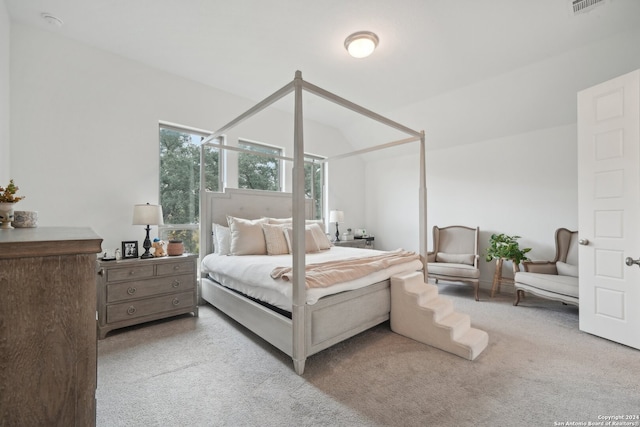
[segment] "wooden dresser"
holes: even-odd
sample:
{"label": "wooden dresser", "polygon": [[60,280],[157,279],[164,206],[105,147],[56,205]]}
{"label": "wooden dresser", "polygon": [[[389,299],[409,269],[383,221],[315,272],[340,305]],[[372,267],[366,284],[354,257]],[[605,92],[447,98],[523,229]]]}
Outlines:
{"label": "wooden dresser", "polygon": [[110,330],[186,313],[198,315],[197,296],[197,254],[184,254],[186,255],[143,259],[128,259],[117,261],[98,261],[98,285],[97,289],[99,338],[103,339]]}
{"label": "wooden dresser", "polygon": [[38,228],[0,230],[0,355],[0,425],[15,426],[49,425],[54,426],[94,426],[96,421],[96,408],[95,395],[97,379],[97,362],[95,278],[96,254],[100,252],[102,240],[89,228],[42,227]]}

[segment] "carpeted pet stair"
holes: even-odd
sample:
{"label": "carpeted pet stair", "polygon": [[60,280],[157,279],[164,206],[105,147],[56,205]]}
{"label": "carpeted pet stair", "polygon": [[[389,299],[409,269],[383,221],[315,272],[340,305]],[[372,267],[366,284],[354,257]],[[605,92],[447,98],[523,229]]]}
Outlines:
{"label": "carpeted pet stair", "polygon": [[454,312],[452,301],[439,296],[437,286],[425,282],[423,274],[419,272],[415,272],[391,277],[391,329],[396,333],[473,361],[486,347],[488,343],[488,334],[484,331],[470,327],[470,315]]}

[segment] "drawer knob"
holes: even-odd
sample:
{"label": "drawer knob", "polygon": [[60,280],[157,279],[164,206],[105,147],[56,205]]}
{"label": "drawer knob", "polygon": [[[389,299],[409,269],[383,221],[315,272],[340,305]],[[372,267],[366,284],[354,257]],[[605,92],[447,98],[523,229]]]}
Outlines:
{"label": "drawer knob", "polygon": [[174,298],[172,302],[172,303],[174,306],[178,306],[180,304],[180,300],[178,298]]}
{"label": "drawer knob", "polygon": [[179,265],[175,265],[173,269],[175,270],[179,270],[180,268],[180,266]]}
{"label": "drawer knob", "polygon": [[129,275],[134,275],[135,273],[135,271],[134,270],[130,270],[129,273]]}
{"label": "drawer knob", "polygon": [[127,314],[132,315],[136,312],[136,308],[134,306],[130,306],[127,310]]}
{"label": "drawer knob", "polygon": [[127,289],[127,293],[130,295],[134,295],[136,292],[136,288],[134,287],[130,287]]}
{"label": "drawer knob", "polygon": [[174,280],[172,284],[173,289],[174,288],[178,288],[180,285],[180,281],[178,280]]}

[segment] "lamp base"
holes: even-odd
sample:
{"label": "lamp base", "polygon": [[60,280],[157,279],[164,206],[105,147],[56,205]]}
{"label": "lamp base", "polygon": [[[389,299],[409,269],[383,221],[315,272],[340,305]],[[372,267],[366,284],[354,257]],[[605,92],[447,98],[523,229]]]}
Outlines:
{"label": "lamp base", "polygon": [[336,237],[335,241],[338,242],[340,241],[339,235],[340,235],[338,228],[338,224],[336,221]]}
{"label": "lamp base", "polygon": [[143,243],[143,247],[146,251],[139,257],[142,259],[146,259],[155,257],[151,254],[149,250],[152,247],[151,242],[149,237],[150,227],[151,226],[147,225],[146,230],[146,235],[145,239]]}

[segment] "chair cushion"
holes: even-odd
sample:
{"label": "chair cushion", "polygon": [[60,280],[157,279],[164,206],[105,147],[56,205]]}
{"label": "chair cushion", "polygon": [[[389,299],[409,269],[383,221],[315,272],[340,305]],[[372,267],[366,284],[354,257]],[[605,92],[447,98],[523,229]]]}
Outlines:
{"label": "chair cushion", "polygon": [[569,276],[546,274],[523,272],[517,272],[515,275],[515,288],[518,289],[518,284],[523,284],[531,287],[564,295],[578,298],[579,292],[578,277]]}
{"label": "chair cushion", "polygon": [[448,253],[438,252],[436,255],[436,262],[460,264],[474,265],[475,258],[475,254],[462,254]]}
{"label": "chair cushion", "polygon": [[558,275],[570,276],[574,277],[578,277],[578,272],[579,270],[577,265],[573,265],[559,261],[556,264]]}
{"label": "chair cushion", "polygon": [[464,264],[435,262],[437,263],[427,263],[427,269],[429,274],[456,277],[460,277],[477,279],[480,275],[480,270],[472,266]]}

